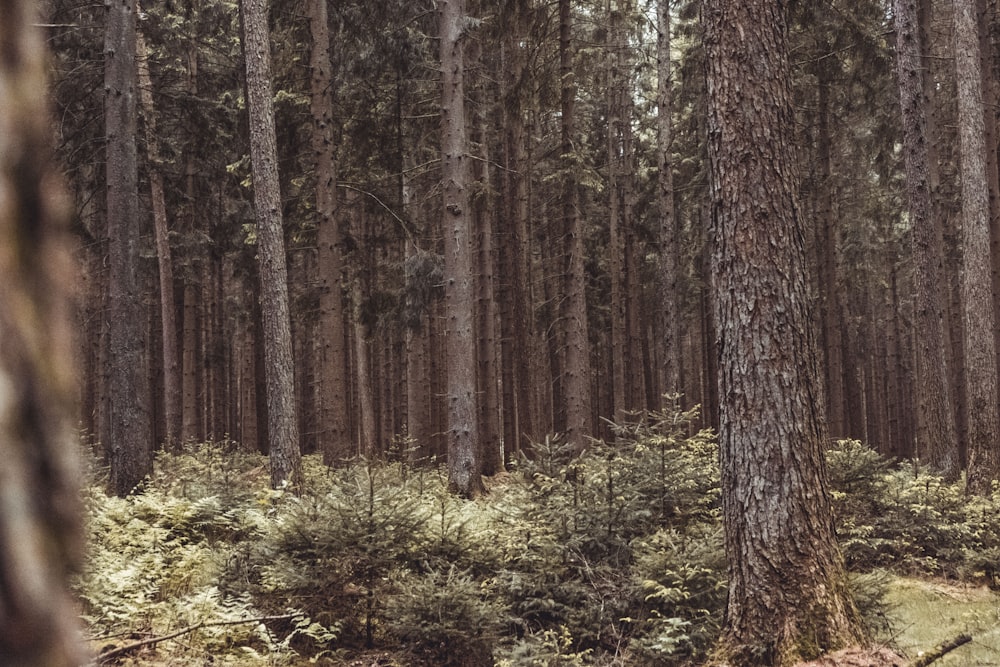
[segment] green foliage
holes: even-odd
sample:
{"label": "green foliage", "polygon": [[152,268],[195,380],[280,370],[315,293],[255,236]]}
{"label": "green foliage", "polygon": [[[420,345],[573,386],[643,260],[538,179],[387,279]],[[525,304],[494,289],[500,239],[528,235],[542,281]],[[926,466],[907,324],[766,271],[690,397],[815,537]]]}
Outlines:
{"label": "green foliage", "polygon": [[953,578],[987,578],[990,584],[1000,551],[1000,494],[983,497],[967,495],[963,479],[950,481],[933,471],[912,462],[893,464],[856,441],[842,441],[827,454],[839,535],[848,565],[857,571],[886,566],[905,573],[938,575]]}
{"label": "green foliage", "polygon": [[[182,642],[164,642],[146,650],[149,662],[167,656],[193,663],[211,657],[220,664],[293,664],[306,658],[339,665],[374,650],[399,664],[456,666],[494,661],[501,665],[683,665],[701,661],[719,635],[726,595],[725,562],[719,507],[719,476],[712,434],[690,428],[692,414],[662,413],[614,426],[614,442],[596,442],[577,456],[556,436],[535,445],[532,458],[491,481],[489,495],[472,502],[448,493],[446,471],[394,462],[356,461],[343,469],[329,470],[314,456],[305,457],[302,495],[270,490],[265,459],[235,451],[229,443],[209,444],[162,456],[142,492],[125,499],[107,497],[96,483],[86,493],[91,554],[76,585],[85,619],[99,649],[198,625]],[[887,637],[892,613],[882,602],[895,572],[941,575],[994,584],[1000,548],[1000,496],[968,497],[961,481],[951,482],[912,463],[893,464],[856,441],[844,441],[827,454],[838,530],[852,574],[852,591],[870,628]]]}
{"label": "green foliage", "polygon": [[[613,426],[617,437],[614,443],[596,442],[577,458],[565,444],[553,437],[533,446],[534,459],[523,461],[514,486],[508,491],[512,513],[508,529],[515,538],[505,551],[505,567],[497,577],[510,606],[511,620],[521,640],[510,650],[525,664],[586,664],[604,654],[629,657],[630,664],[661,664],[703,651],[717,631],[724,591],[718,509],[719,478],[713,440],[709,431],[687,436],[695,414],[666,412],[649,415],[632,423]],[[534,663],[524,656],[533,647],[550,658]]]}
{"label": "green foliage", "polygon": [[[392,648],[404,664],[446,665],[492,654],[502,664],[533,665],[604,664],[616,660],[638,665],[679,663],[702,654],[717,632],[724,596],[724,569],[718,515],[718,475],[711,433],[689,434],[692,414],[655,414],[629,425],[616,426],[616,442],[595,444],[575,459],[558,437],[537,444],[535,459],[522,461],[517,472],[494,479],[489,496],[472,502],[448,493],[446,471],[390,462],[360,461],[333,471],[311,456],[304,460],[305,482],[301,496],[269,489],[266,462],[259,456],[239,453],[228,443],[202,445],[180,453],[162,454],[142,493],[123,499],[108,497],[95,485],[87,494],[92,555],[77,585],[91,634],[152,636],[206,622],[180,649],[165,642],[154,651],[197,661],[202,655],[240,664],[289,664],[296,656],[345,659],[362,650]],[[295,619],[238,625],[210,625],[222,621],[280,615],[292,611]]]}

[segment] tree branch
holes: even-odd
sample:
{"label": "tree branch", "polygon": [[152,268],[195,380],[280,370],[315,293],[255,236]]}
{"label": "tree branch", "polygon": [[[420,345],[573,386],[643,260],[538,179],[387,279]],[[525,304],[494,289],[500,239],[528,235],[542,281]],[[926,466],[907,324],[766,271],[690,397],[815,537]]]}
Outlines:
{"label": "tree branch", "polygon": [[286,615],[267,616],[227,621],[201,622],[166,635],[151,637],[120,647],[101,652],[96,658],[99,664],[109,660],[129,653],[144,647],[154,645],[195,631],[202,628],[235,625],[250,623],[259,623],[269,621],[288,620],[302,616],[304,614],[284,614]]}
{"label": "tree branch", "polygon": [[968,634],[962,634],[950,640],[939,645],[929,652],[926,653],[917,660],[911,663],[910,667],[926,667],[944,656],[948,653],[970,642],[973,638]]}

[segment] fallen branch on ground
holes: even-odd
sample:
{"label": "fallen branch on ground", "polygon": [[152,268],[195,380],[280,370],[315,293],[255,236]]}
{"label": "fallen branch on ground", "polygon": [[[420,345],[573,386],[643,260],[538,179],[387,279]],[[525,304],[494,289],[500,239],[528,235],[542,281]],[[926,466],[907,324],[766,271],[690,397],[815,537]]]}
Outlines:
{"label": "fallen branch on ground", "polygon": [[926,667],[952,651],[972,641],[971,635],[966,634],[962,634],[950,640],[939,645],[929,652],[926,653],[917,660],[911,663],[910,667]]}
{"label": "fallen branch on ground", "polygon": [[227,621],[201,622],[166,635],[151,637],[123,646],[100,652],[96,659],[100,663],[129,653],[144,647],[153,645],[188,634],[203,628],[236,625],[250,623],[259,623],[271,621],[289,620],[303,616],[302,614],[285,614]]}

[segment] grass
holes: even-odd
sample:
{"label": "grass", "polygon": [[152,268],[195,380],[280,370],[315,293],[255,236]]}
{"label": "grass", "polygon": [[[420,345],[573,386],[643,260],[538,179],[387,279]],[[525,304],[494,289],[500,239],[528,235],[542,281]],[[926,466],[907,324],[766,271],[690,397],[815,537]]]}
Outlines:
{"label": "grass", "polygon": [[973,637],[973,641],[948,654],[933,664],[942,667],[960,667],[1000,666],[1000,594],[983,586],[901,577],[890,582],[886,600],[889,606],[894,633],[893,642],[898,651],[912,659],[965,632]]}

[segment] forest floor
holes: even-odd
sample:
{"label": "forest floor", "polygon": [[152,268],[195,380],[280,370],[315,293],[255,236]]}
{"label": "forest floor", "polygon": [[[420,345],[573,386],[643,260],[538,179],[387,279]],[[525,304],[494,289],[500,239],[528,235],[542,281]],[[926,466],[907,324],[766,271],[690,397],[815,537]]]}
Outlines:
{"label": "forest floor", "polygon": [[889,605],[894,647],[912,660],[942,644],[964,634],[971,635],[972,641],[954,650],[933,663],[937,667],[957,667],[1000,666],[1000,594],[986,587],[913,578],[899,578],[890,583],[886,600]]}

